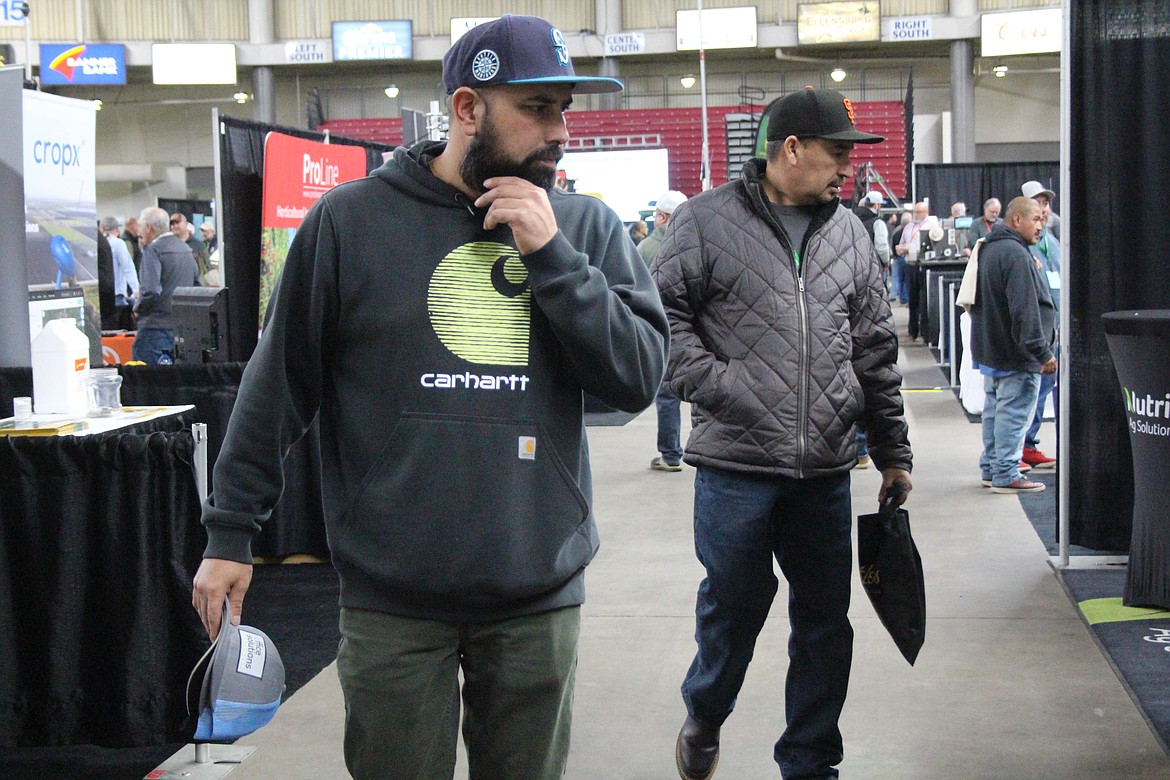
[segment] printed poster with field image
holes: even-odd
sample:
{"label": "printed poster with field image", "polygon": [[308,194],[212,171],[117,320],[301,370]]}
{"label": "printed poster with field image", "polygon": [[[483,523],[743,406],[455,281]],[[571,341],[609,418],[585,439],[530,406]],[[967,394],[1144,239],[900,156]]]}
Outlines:
{"label": "printed poster with field image", "polygon": [[31,90],[23,90],[23,108],[25,227],[28,282],[31,291],[80,286],[97,306],[97,239],[95,161],[96,110],[93,101],[68,98]]}
{"label": "printed poster with field image", "polygon": [[261,240],[261,263],[259,317],[262,330],[269,300],[274,291],[293,238],[309,208],[327,191],[339,183],[366,176],[366,151],[361,146],[326,144],[270,131],[265,140]]}

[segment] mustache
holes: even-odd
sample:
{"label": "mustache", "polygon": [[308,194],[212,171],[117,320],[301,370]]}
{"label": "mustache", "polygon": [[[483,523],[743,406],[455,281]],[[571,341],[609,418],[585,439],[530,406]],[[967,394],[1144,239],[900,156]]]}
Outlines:
{"label": "mustache", "polygon": [[555,163],[560,161],[563,157],[564,153],[563,147],[558,144],[553,144],[529,155],[524,162],[525,165],[538,161],[542,161]]}

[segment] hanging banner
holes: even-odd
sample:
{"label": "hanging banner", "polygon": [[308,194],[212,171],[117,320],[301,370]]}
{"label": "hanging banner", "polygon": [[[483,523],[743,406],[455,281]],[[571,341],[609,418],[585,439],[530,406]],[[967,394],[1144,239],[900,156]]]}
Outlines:
{"label": "hanging banner", "polygon": [[80,285],[91,292],[96,306],[97,262],[95,159],[96,109],[93,101],[72,99],[32,90],[23,90],[23,111],[25,223],[28,282],[31,289]]}
{"label": "hanging banner", "polygon": [[41,84],[50,85],[126,84],[125,47],[120,44],[79,44],[40,44],[40,72]]}
{"label": "hanging banner", "polygon": [[259,320],[263,325],[268,302],[284,264],[292,239],[309,209],[324,193],[338,184],[366,176],[366,153],[362,146],[326,144],[270,131],[265,139],[262,206],[260,303]]}

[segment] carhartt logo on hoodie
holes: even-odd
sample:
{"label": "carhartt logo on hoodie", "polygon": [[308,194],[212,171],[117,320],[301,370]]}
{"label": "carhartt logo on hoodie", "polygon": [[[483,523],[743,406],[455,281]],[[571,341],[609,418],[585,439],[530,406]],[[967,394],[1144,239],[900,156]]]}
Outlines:
{"label": "carhartt logo on hoodie", "polygon": [[455,355],[475,364],[522,366],[528,365],[529,335],[531,316],[531,293],[526,271],[515,248],[495,242],[474,242],[455,249],[440,261],[432,277],[428,294],[428,307],[431,324],[440,341]]}

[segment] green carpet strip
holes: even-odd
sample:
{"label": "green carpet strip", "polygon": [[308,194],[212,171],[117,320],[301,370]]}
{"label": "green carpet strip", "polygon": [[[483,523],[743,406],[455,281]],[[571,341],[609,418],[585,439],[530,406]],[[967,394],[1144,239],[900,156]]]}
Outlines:
{"label": "green carpet strip", "polygon": [[1152,608],[1125,607],[1120,597],[1114,598],[1099,598],[1082,601],[1077,604],[1089,625],[1139,620],[1162,619],[1170,618],[1170,611]]}

